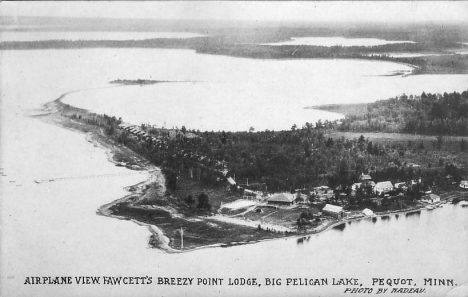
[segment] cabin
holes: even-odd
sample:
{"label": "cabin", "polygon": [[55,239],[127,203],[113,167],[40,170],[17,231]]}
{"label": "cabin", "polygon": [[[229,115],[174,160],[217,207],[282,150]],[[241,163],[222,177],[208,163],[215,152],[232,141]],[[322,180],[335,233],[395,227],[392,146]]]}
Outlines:
{"label": "cabin", "polygon": [[414,163],[407,163],[407,167],[417,168],[422,167],[418,164]]}
{"label": "cabin", "polygon": [[459,187],[463,189],[468,189],[468,181],[466,180],[462,180],[460,183]]}
{"label": "cabin", "polygon": [[121,129],[124,129],[125,130],[129,128],[131,126],[129,124],[121,123],[117,126]]}
{"label": "cabin", "polygon": [[342,218],[345,216],[345,212],[343,211],[343,207],[329,204],[326,204],[324,208],[322,209],[322,213],[326,215],[331,216],[338,219]]}
{"label": "cabin", "polygon": [[407,190],[408,188],[405,182],[399,182],[394,184],[394,188],[397,189]]}
{"label": "cabin", "polygon": [[228,177],[227,180],[228,183],[232,186],[236,185],[236,184],[235,180],[231,177]]}
{"label": "cabin", "polygon": [[428,194],[430,195],[423,196],[421,199],[422,202],[425,202],[431,204],[435,203],[440,202],[440,196],[433,194]]}
{"label": "cabin", "polygon": [[351,189],[354,191],[356,191],[363,186],[362,183],[354,183],[353,185],[352,183]]}
{"label": "cabin", "polygon": [[287,193],[280,193],[269,198],[268,200],[268,204],[276,205],[289,206],[295,203],[295,197],[293,194]]}
{"label": "cabin", "polygon": [[389,181],[385,181],[383,182],[379,182],[375,185],[374,190],[375,193],[379,195],[380,195],[383,193],[387,193],[393,190],[394,188],[393,184]]}
{"label": "cabin", "polygon": [[374,215],[374,212],[371,210],[367,208],[363,210],[362,213],[366,216],[370,216]]}
{"label": "cabin", "polygon": [[365,174],[361,174],[360,178],[358,179],[362,182],[371,181],[372,179],[370,175]]}

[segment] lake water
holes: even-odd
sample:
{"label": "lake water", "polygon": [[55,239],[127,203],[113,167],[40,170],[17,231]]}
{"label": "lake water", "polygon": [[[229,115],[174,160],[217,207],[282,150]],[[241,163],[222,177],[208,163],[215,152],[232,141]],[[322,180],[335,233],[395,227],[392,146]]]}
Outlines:
{"label": "lake water", "polygon": [[[321,104],[370,102],[403,94],[420,94],[424,92],[464,91],[468,83],[468,75],[449,75],[387,76],[394,74],[408,73],[413,69],[406,65],[379,61],[351,60],[262,60],[235,58],[223,56],[200,55],[190,50],[167,50],[163,49],[145,50],[128,50],[100,51],[101,54],[109,59],[104,68],[109,81],[116,79],[135,79],[139,78],[178,82],[143,86],[131,86],[117,87],[107,84],[106,88],[87,90],[71,94],[63,100],[72,105],[102,113],[106,113],[122,117],[126,121],[138,124],[148,122],[158,126],[175,127],[184,125],[188,128],[204,130],[220,130],[247,131],[251,126],[258,130],[279,130],[290,129],[293,124],[301,126],[307,122],[315,123],[318,119],[336,120],[341,115],[302,108]],[[91,68],[96,58],[96,51],[80,51],[80,59],[86,56],[86,62]],[[128,69],[127,73],[123,74],[107,71],[106,66],[115,69],[118,64],[124,69]]]}
{"label": "lake water", "polygon": [[[344,295],[344,286],[315,287],[285,286],[285,277],[329,278],[356,277],[368,288],[372,277],[399,277],[414,278],[419,287],[423,277],[453,278],[458,285],[468,282],[468,209],[451,205],[408,217],[403,216],[386,220],[353,222],[341,231],[331,230],[298,244],[296,239],[278,240],[237,247],[205,249],[183,254],[168,254],[148,248],[147,239],[150,234],[147,229],[132,222],[97,216],[97,207],[126,195],[123,187],[144,180],[144,175],[74,180],[36,184],[33,180],[67,176],[93,175],[130,172],[108,162],[105,151],[88,143],[84,135],[41,122],[24,116],[24,111],[54,99],[66,92],[87,89],[69,100],[76,100],[111,90],[114,95],[120,90],[137,101],[140,94],[132,95],[132,90],[144,93],[151,89],[156,100],[171,100],[180,92],[188,97],[193,93],[195,104],[203,105],[203,93],[213,105],[213,98],[237,98],[236,94],[252,94],[251,101],[261,96],[257,86],[285,107],[287,100],[281,101],[275,91],[290,97],[289,103],[304,106],[314,103],[347,102],[347,98],[370,101],[386,96],[423,88],[432,92],[460,90],[466,87],[467,76],[433,76],[397,77],[375,76],[406,68],[398,64],[333,60],[301,61],[306,65],[292,61],[278,62],[198,55],[191,51],[86,49],[88,50],[0,51],[2,70],[1,88],[2,92],[1,126],[2,144],[1,170],[6,176],[0,177],[2,202],[1,257],[1,272],[2,296],[136,296],[162,295],[219,296],[248,295],[288,296]],[[153,276],[153,285],[107,285],[35,286],[23,284],[26,276],[147,276]],[[240,287],[223,285],[175,287],[154,284],[157,277],[258,277],[263,284],[264,277],[283,277],[283,286]],[[118,78],[127,79],[146,78],[197,82],[137,87],[133,86],[104,89],[110,81]],[[426,296],[444,296],[452,287],[427,287]],[[112,109],[114,104],[121,105],[121,98],[103,100],[104,107]],[[174,104],[166,113],[186,113],[185,108]],[[310,88],[321,84],[335,87],[328,91],[324,87]],[[221,117],[231,117],[232,110],[225,110]],[[375,86],[363,86],[367,81],[380,83]],[[248,99],[242,99],[237,108],[243,108]],[[364,97],[354,97],[355,90]],[[313,94],[311,90],[318,90],[323,93]],[[335,74],[334,80],[328,72]]]}
{"label": "lake water", "polygon": [[0,41],[31,41],[54,40],[139,40],[157,38],[191,38],[204,36],[200,34],[189,32],[108,32],[110,31],[102,32],[97,31],[95,32],[64,31],[56,32],[58,31],[0,31]]}
{"label": "lake water", "polygon": [[277,46],[284,45],[300,45],[323,46],[327,47],[338,46],[343,46],[347,47],[354,46],[375,46],[387,44],[404,43],[416,43],[412,41],[391,41],[382,39],[370,38],[355,38],[333,37],[293,37],[290,41],[271,43],[265,45],[273,45]]}

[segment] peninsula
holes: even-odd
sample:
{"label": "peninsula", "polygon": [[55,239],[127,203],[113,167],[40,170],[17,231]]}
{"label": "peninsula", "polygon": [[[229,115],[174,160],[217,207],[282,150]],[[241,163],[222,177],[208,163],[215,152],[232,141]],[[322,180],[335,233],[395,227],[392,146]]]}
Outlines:
{"label": "peninsula", "polygon": [[[294,125],[290,131],[238,132],[202,132],[184,129],[169,129],[124,123],[122,119],[93,113],[62,103],[61,98],[45,105],[45,112],[37,116],[46,121],[91,134],[93,140],[109,149],[112,161],[118,166],[124,166],[132,170],[144,170],[148,172],[148,180],[128,188],[130,195],[100,207],[98,214],[133,221],[148,226],[152,234],[149,240],[151,246],[171,252],[187,251],[203,247],[218,246],[225,247],[284,237],[298,237],[298,241],[307,240],[309,235],[333,228],[346,228],[344,223],[360,219],[386,219],[394,215],[419,213],[422,209],[432,210],[443,202],[464,200],[467,196],[466,167],[468,157],[466,139],[462,136],[450,138],[409,134],[356,132],[346,132],[350,121],[359,122],[358,113],[362,117],[371,117],[370,122],[374,121],[375,114],[370,114],[369,106],[387,106],[393,99],[365,106],[357,105],[354,114],[342,121],[306,123],[301,127]],[[444,104],[444,95],[423,94],[397,100],[420,102],[422,97],[433,98],[423,104]],[[461,106],[468,104],[468,92],[447,94],[458,98]],[[432,123],[442,125],[448,122],[433,118]]]}

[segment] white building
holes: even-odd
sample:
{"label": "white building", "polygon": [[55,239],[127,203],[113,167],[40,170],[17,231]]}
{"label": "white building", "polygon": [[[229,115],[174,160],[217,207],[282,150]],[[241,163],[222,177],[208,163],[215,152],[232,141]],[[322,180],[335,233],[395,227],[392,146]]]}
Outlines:
{"label": "white building", "polygon": [[363,210],[362,213],[367,216],[371,216],[374,215],[374,212],[371,210],[367,208]]}
{"label": "white building", "polygon": [[356,183],[352,184],[351,188],[353,191],[357,191],[358,189],[362,187],[362,183]]}
{"label": "white building", "polygon": [[430,195],[423,196],[421,199],[422,202],[425,202],[431,204],[435,203],[440,202],[440,196],[433,194],[428,194]]}
{"label": "white building", "polygon": [[373,191],[379,195],[383,193],[387,193],[393,190],[394,189],[393,184],[389,181],[386,181],[382,182],[378,182],[375,186]]}
{"label": "white building", "polygon": [[463,189],[468,189],[468,181],[464,180],[462,182],[461,180],[459,187]]}
{"label": "white building", "polygon": [[343,210],[343,207],[329,204],[326,204],[322,211],[324,214],[329,215],[336,218],[340,218],[344,217],[345,214]]}
{"label": "white building", "polygon": [[228,177],[227,180],[229,184],[233,186],[237,184],[236,183],[235,181],[232,177]]}

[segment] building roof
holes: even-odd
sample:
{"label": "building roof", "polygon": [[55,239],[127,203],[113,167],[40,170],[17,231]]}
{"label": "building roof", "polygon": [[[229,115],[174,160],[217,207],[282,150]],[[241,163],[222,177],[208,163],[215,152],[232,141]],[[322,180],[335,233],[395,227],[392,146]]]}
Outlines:
{"label": "building roof", "polygon": [[327,186],[317,186],[319,187],[315,187],[312,189],[318,191],[321,190],[326,190],[331,189]]}
{"label": "building roof", "polygon": [[233,185],[237,184],[236,183],[232,177],[228,177],[227,180],[229,184]]}
{"label": "building roof", "polygon": [[367,216],[373,215],[374,213],[373,211],[367,208],[363,210],[362,213]]}
{"label": "building roof", "polygon": [[372,179],[370,175],[362,174],[361,173],[360,180],[371,180]]}
{"label": "building roof", "polygon": [[343,211],[343,207],[329,204],[326,204],[324,208],[323,207],[322,211],[326,211],[334,213],[338,213],[342,211]]}
{"label": "building roof", "polygon": [[393,184],[389,181],[385,181],[383,182],[379,182],[374,186],[377,188],[393,188]]}
{"label": "building roof", "polygon": [[286,202],[290,203],[294,201],[295,199],[293,195],[289,193],[282,193],[275,195],[268,199],[268,201],[275,202]]}
{"label": "building roof", "polygon": [[425,200],[435,200],[440,199],[440,196],[434,194],[431,194],[424,196],[420,199]]}
{"label": "building roof", "polygon": [[403,187],[407,185],[406,184],[405,182],[399,182],[394,184],[395,188]]}

